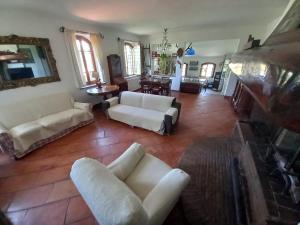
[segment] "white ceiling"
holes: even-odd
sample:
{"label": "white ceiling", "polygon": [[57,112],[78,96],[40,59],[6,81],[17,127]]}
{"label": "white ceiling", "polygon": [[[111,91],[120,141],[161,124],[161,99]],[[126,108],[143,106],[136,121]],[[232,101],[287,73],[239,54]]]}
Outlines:
{"label": "white ceiling", "polygon": [[289,0],[159,0],[64,0],[0,0],[0,7],[5,6],[32,9],[52,13],[58,15],[81,19],[95,22],[122,29],[136,34],[145,35],[161,32],[163,27],[168,27],[170,30],[182,28],[189,26],[204,28],[212,26],[217,27],[223,27],[254,24],[267,23],[281,15]]}

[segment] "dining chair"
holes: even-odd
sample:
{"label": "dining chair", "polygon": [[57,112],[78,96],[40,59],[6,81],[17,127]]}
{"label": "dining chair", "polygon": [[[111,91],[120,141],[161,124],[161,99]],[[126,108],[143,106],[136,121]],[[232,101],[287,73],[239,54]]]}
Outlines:
{"label": "dining chair", "polygon": [[156,95],[160,95],[161,93],[162,88],[161,87],[161,82],[159,81],[153,81],[151,85],[151,93]]}
{"label": "dining chair", "polygon": [[170,95],[171,85],[171,81],[168,77],[168,79],[162,79],[161,87],[161,91],[162,95],[170,96],[168,95]]}
{"label": "dining chair", "polygon": [[151,85],[151,81],[146,80],[142,80],[140,81],[141,87],[141,91],[144,93],[151,93],[152,90]]}

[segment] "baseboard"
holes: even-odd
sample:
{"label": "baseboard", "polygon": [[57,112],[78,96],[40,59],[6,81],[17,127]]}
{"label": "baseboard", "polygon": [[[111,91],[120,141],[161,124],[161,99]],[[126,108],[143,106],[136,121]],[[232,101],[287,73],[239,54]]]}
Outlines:
{"label": "baseboard", "polygon": [[224,98],[225,99],[229,101],[233,100],[232,99],[232,96],[223,96]]}

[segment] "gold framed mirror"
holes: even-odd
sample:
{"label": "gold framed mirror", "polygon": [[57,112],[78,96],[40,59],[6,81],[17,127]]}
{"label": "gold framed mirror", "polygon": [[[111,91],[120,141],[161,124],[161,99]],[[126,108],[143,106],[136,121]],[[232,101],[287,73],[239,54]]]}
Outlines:
{"label": "gold framed mirror", "polygon": [[57,69],[55,60],[53,56],[49,41],[49,39],[45,38],[23,37],[15,35],[11,35],[9,36],[0,36],[0,91],[8,89],[26,86],[34,86],[45,83],[60,81],[59,75]]}

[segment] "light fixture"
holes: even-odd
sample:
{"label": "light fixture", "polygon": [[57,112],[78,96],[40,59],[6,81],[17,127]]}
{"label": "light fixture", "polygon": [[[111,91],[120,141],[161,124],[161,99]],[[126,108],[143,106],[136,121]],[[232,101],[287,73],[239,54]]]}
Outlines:
{"label": "light fixture", "polygon": [[164,28],[163,38],[161,44],[159,44],[159,52],[162,54],[166,54],[169,49],[171,46],[172,45],[168,42],[167,33],[168,29],[166,28]]}

